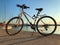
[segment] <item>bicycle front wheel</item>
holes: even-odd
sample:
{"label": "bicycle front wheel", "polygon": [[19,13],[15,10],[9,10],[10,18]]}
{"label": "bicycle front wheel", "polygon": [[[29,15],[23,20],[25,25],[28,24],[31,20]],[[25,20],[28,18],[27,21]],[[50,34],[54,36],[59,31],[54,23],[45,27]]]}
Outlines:
{"label": "bicycle front wheel", "polygon": [[36,26],[38,31],[40,34],[45,36],[50,35],[54,33],[57,27],[57,23],[56,23],[55,19],[49,16],[44,16],[40,18],[39,18],[36,25],[38,26]]}
{"label": "bicycle front wheel", "polygon": [[7,34],[11,36],[11,35],[15,35],[21,31],[24,23],[23,22],[22,18],[16,17],[11,18],[7,23],[6,26],[6,30]]}

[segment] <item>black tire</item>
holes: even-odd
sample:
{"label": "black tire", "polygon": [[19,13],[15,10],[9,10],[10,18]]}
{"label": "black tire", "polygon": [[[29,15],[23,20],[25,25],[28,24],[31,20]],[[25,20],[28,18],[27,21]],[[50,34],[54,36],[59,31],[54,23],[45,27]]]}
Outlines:
{"label": "black tire", "polygon": [[[37,30],[41,35],[46,36],[53,34],[55,31],[57,27],[57,24],[54,18],[53,18],[49,16],[44,16],[38,19],[37,24],[36,23]],[[42,19],[47,18],[46,21],[45,20],[43,21]],[[42,22],[40,22],[41,20],[43,21],[43,23]],[[54,23],[53,25],[51,23],[53,22]],[[49,30],[46,29],[50,28]],[[42,29],[45,29],[42,31]],[[47,22],[49,22],[49,24]],[[45,23],[44,25],[43,23]],[[51,26],[53,26],[52,28]],[[52,29],[54,27],[54,29]],[[39,28],[41,29],[39,30]],[[51,19],[49,20],[49,19]],[[48,21],[46,22],[46,21]],[[46,26],[44,27],[44,26]],[[54,30],[52,31],[52,30]],[[45,31],[47,31],[45,32]],[[49,18],[49,19],[48,18]],[[48,19],[48,20],[47,20]],[[51,21],[50,20],[51,20]],[[45,22],[44,21],[45,21]],[[40,22],[40,23],[39,22]],[[46,24],[47,23],[47,24]],[[41,25],[40,25],[41,24]],[[39,25],[40,25],[40,26]],[[50,26],[50,27],[49,26]],[[51,28],[50,27],[51,27]],[[51,32],[50,32],[51,31]]]}
{"label": "black tire", "polygon": [[[7,23],[6,26],[6,33],[11,36],[14,35],[18,34],[22,29],[23,27],[24,22],[23,22],[22,18],[16,17],[11,18]],[[17,21],[19,22],[14,22]],[[20,20],[17,20],[18,19]],[[15,25],[15,23],[16,23],[16,24]],[[18,25],[18,23],[19,23],[19,24]]]}

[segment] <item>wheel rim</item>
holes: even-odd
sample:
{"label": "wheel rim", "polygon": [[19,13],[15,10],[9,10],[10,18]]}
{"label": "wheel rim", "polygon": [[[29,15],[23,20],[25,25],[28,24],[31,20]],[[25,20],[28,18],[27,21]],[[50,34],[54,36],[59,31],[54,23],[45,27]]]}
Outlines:
{"label": "wheel rim", "polygon": [[[22,19],[21,19],[17,17],[14,18],[10,19],[12,20],[9,20],[6,26],[6,32],[10,35],[14,35],[20,32],[23,26],[23,22]],[[20,20],[17,20],[18,19]]]}
{"label": "wheel rim", "polygon": [[[53,33],[54,33],[54,32],[56,29],[56,22],[52,17],[46,16],[41,18],[40,18],[37,23],[37,29],[40,34],[45,35],[49,35]],[[43,22],[46,24],[44,24],[40,21],[43,20]],[[39,26],[40,24],[40,28]]]}

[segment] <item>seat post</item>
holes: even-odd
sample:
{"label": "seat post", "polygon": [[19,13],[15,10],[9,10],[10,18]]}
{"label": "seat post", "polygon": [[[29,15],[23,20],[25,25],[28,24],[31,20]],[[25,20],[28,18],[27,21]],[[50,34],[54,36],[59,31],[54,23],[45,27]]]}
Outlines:
{"label": "seat post", "polygon": [[24,11],[24,7],[22,7],[22,13]]}
{"label": "seat post", "polygon": [[39,10],[37,13],[37,17],[40,13],[40,12]]}

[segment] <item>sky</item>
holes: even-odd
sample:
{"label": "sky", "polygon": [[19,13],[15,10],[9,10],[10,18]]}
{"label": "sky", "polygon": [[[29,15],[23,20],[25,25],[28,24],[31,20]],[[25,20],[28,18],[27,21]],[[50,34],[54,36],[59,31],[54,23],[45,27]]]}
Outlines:
{"label": "sky", "polygon": [[[34,9],[39,8],[43,8],[43,12],[42,10],[41,15],[46,14],[49,16],[51,16],[58,22],[56,23],[60,23],[60,0],[0,0],[0,22],[2,22],[6,20],[7,21],[11,18],[16,16],[20,13],[21,9],[16,6],[18,4],[23,5],[21,4],[25,4],[31,8],[29,9],[24,10],[29,14],[31,15],[29,16],[32,16],[38,12]],[[57,31],[55,32],[60,34],[60,30],[59,31]],[[60,26],[59,28],[58,26],[59,30],[60,28]],[[30,19],[30,18],[29,17],[29,19]],[[57,28],[57,30],[58,30],[58,29]]]}
{"label": "sky", "polygon": [[4,22],[4,20],[8,20],[13,17],[17,16],[20,12],[21,11],[20,8],[19,9],[16,5],[18,4],[23,5],[21,4],[25,4],[31,8],[29,9],[24,10],[29,14],[31,15],[29,16],[32,16],[38,12],[34,9],[39,8],[43,8],[43,11],[41,12],[42,16],[44,14],[46,14],[53,17],[55,19],[57,19],[55,20],[59,23],[60,22],[59,17],[60,19],[60,0],[0,0],[0,21],[1,19],[0,23],[3,19]]}

